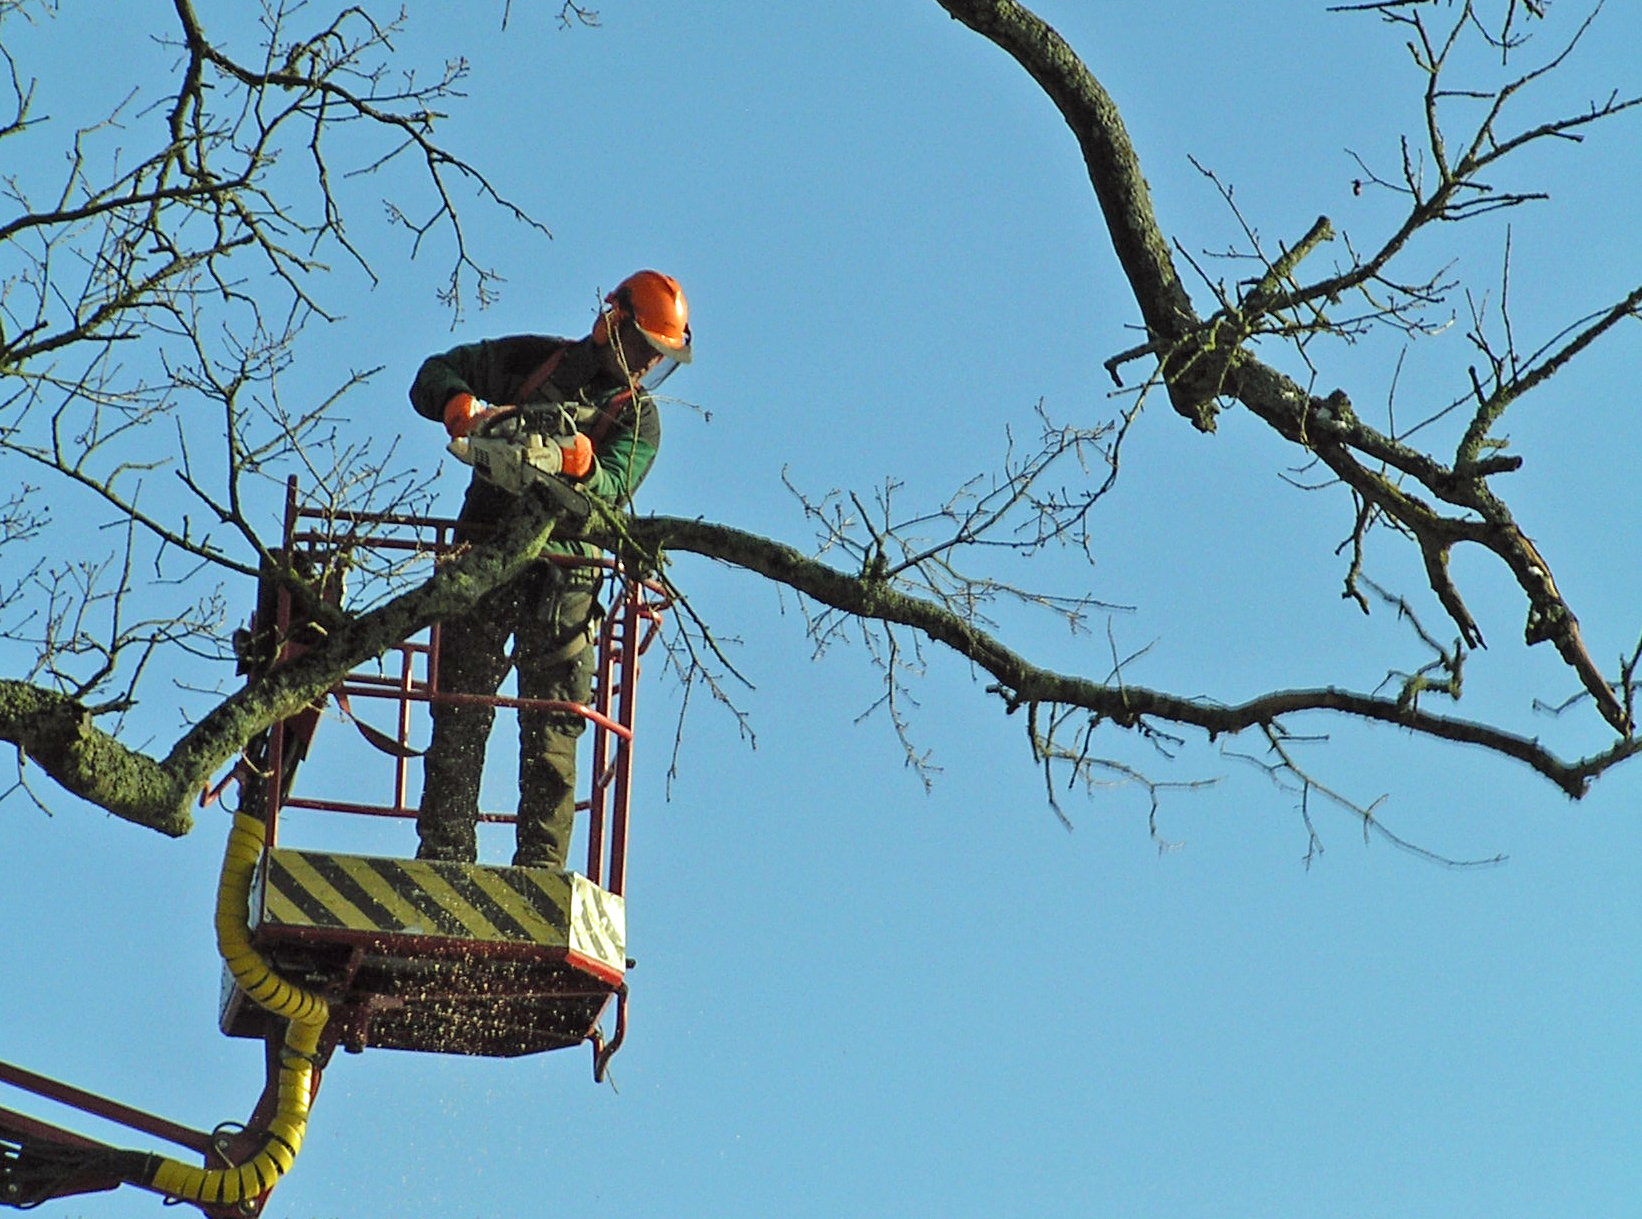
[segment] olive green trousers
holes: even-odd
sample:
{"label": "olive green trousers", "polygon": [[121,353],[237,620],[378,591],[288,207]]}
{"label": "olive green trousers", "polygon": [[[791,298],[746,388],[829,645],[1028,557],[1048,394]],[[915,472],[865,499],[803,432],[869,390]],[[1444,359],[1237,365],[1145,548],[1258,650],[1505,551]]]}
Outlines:
{"label": "olive green trousers", "polygon": [[[590,698],[596,651],[591,645],[599,615],[592,574],[542,561],[481,600],[471,612],[441,625],[438,682],[440,693],[494,695],[510,667],[516,666],[519,697],[585,704]],[[420,841],[417,858],[475,861],[480,787],[487,743],[496,713],[493,705],[433,702],[432,739],[424,757],[424,785],[417,825]],[[574,826],[577,742],[587,721],[571,710],[521,708],[518,713],[520,740],[515,865],[563,869]]]}

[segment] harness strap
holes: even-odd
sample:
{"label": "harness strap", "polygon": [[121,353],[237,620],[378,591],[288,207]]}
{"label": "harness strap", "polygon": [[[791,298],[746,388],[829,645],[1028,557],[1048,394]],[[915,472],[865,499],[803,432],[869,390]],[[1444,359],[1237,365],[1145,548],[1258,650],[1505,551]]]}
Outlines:
{"label": "harness strap", "polygon": [[424,752],[401,742],[358,718],[353,711],[346,693],[339,689],[333,689],[332,694],[343,717],[352,722],[363,738],[381,752],[400,758],[413,758],[423,756]]}
{"label": "harness strap", "polygon": [[[567,345],[561,347],[552,355],[538,366],[521,385],[515,395],[515,401],[521,404],[547,383],[549,378],[563,358],[568,349]],[[563,402],[563,395],[555,393],[555,399]]]}
{"label": "harness strap", "polygon": [[587,436],[596,449],[602,444],[605,436],[626,407],[630,405],[634,395],[630,387],[612,396],[594,422],[593,429]]}
{"label": "harness strap", "polygon": [[[549,387],[555,401],[564,402],[565,398],[556,386],[549,386],[549,379],[569,349],[567,344],[545,360],[528,376],[515,393],[515,401],[521,404],[544,387]],[[590,431],[585,433],[596,449],[601,446],[607,433],[634,398],[633,389],[629,387],[612,396],[599,413]]]}

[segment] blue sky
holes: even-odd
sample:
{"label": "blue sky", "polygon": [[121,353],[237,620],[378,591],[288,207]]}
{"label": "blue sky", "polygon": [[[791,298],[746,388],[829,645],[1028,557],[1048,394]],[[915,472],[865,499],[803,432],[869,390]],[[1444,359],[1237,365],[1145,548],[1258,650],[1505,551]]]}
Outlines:
{"label": "blue sky", "polygon": [[[1347,724],[1309,720],[1306,764],[1422,846],[1458,858],[1509,856],[1503,866],[1456,872],[1400,853],[1331,807],[1312,808],[1326,851],[1310,868],[1296,799],[1221,748],[1190,739],[1175,764],[1115,735],[1102,748],[1162,779],[1217,779],[1213,789],[1165,797],[1156,849],[1137,788],[1062,794],[1071,833],[1050,812],[1022,735],[959,661],[930,651],[912,731],[942,769],[927,795],[881,715],[856,722],[880,690],[858,643],[813,659],[798,603],[749,576],[684,557],[674,575],[735,651],[757,747],[712,707],[694,706],[669,783],[678,691],[651,666],[629,889],[634,1024],[609,1087],[594,1086],[583,1051],[497,1063],[377,1051],[332,1061],[302,1156],[267,1212],[282,1219],[429,1214],[791,1215],[1513,1216],[1633,1214],[1642,1172],[1637,803],[1642,771],[1621,769],[1576,805],[1514,763]],[[1006,428],[1031,429],[1034,406],[1089,424],[1119,409],[1100,362],[1131,344],[1135,317],[1069,132],[1022,70],[929,2],[687,6],[608,0],[600,29],[562,32],[537,9],[411,4],[403,55],[425,65],[464,54],[474,70],[445,136],[554,231],[551,242],[469,204],[479,256],[508,278],[501,301],[456,327],[434,299],[444,250],[407,264],[362,181],[357,238],[378,257],[379,286],[337,269],[346,320],[311,332],[284,389],[295,400],[362,366],[385,369],[343,411],[356,433],[394,439],[421,469],[439,468],[442,438],[408,409],[403,392],[423,355],[463,339],[529,330],[582,333],[598,291],[640,265],[678,275],[692,302],[698,361],[673,379],[662,454],[639,508],[722,521],[805,546],[812,533],[781,477],[815,494],[905,482],[901,503],[928,506],[1001,458]],[[1104,676],[1112,653],[1150,647],[1129,680],[1230,701],[1278,686],[1331,682],[1367,687],[1422,657],[1389,612],[1366,618],[1339,597],[1348,497],[1289,486],[1293,458],[1235,409],[1207,439],[1154,403],[1131,434],[1117,490],[1098,512],[1095,563],[1052,556],[1034,580],[1130,607],[1075,638],[1054,622],[1008,610],[1005,631],[1032,660]],[[208,814],[188,840],[169,842],[55,796],[50,818],[15,793],[0,809],[0,1056],[201,1127],[244,1117],[262,1083],[257,1048],[217,1035],[210,911],[223,826]],[[1417,80],[1396,32],[1310,4],[1192,3],[1040,6],[1123,106],[1163,222],[1195,256],[1236,240],[1236,223],[1188,155],[1217,172],[1265,241],[1294,240],[1322,212],[1366,246],[1394,216],[1385,199],[1352,193],[1353,152],[1388,170],[1417,116]],[[1528,464],[1502,485],[1606,664],[1637,641],[1635,325],[1517,409],[1506,430]],[[1536,339],[1635,287],[1642,250],[1629,217],[1642,146],[1633,117],[1525,160],[1519,183],[1549,186],[1553,201],[1511,215],[1517,326]],[[1588,708],[1555,721],[1530,709],[1573,688],[1552,654],[1520,644],[1523,607],[1500,570],[1457,554],[1491,648],[1471,659],[1461,713],[1500,719],[1576,753],[1599,743]],[[70,1],[36,30],[43,81],[43,110],[61,122],[171,61],[143,41],[171,12],[155,0],[95,9]],[[1586,47],[1519,114],[1566,113],[1636,81],[1637,13],[1610,5]],[[1399,419],[1454,397],[1471,356],[1458,326],[1409,349],[1396,403]],[[1319,354],[1319,381],[1383,418],[1397,346],[1369,344]],[[1503,222],[1415,248],[1417,267],[1449,261],[1483,292],[1497,285]],[[1445,627],[1408,556],[1382,544],[1371,569],[1408,589],[1429,628]],[[358,738],[336,730],[302,777],[316,786],[360,764]],[[159,687],[133,732],[167,744],[187,695]],[[56,1205],[59,1215],[127,1215],[160,1204],[131,1192]],[[244,6],[201,5],[208,28],[232,29]],[[464,473],[443,470],[440,503],[454,511]]]}

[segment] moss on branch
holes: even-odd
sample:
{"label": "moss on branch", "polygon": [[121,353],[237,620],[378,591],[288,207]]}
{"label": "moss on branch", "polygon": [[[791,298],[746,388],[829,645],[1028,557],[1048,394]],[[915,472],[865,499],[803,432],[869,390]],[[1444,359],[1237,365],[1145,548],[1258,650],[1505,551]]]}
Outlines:
{"label": "moss on branch", "polygon": [[127,821],[176,837],[192,829],[192,807],[213,774],[238,754],[255,735],[324,696],[349,670],[379,655],[433,622],[468,609],[486,592],[520,572],[552,535],[556,522],[546,509],[531,503],[498,536],[471,549],[422,584],[366,614],[345,619],[292,662],[253,677],[190,728],[162,760],[134,751],[94,724],[92,709],[60,693],[19,681],[0,681],[0,739],[15,745],[24,764],[36,766],[62,788]]}

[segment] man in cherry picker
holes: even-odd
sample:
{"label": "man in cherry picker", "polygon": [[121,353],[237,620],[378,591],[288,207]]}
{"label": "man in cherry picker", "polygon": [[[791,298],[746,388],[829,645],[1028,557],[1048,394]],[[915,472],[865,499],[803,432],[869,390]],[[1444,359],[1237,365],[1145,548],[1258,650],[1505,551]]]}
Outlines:
{"label": "man in cherry picker", "polygon": [[[411,403],[423,417],[443,421],[456,449],[527,454],[522,480],[478,458],[459,518],[463,526],[496,524],[514,510],[517,496],[533,477],[562,477],[612,505],[627,502],[653,464],[660,439],[659,413],[647,390],[692,355],[687,303],[676,279],[645,269],[625,278],[607,297],[589,335],[579,340],[525,334],[460,346],[424,361],[410,390]],[[591,693],[598,570],[541,561],[482,599],[470,612],[441,624],[440,691],[493,695],[510,666],[506,643],[512,635],[519,697],[586,703]],[[435,702],[418,821],[419,859],[474,861],[480,781],[493,707]],[[563,868],[574,822],[577,742],[586,721],[572,713],[521,709],[516,866]],[[525,449],[475,443],[490,434],[518,434],[519,420],[545,411],[563,421],[558,434]],[[586,542],[554,540],[548,550],[561,555],[596,555]]]}

